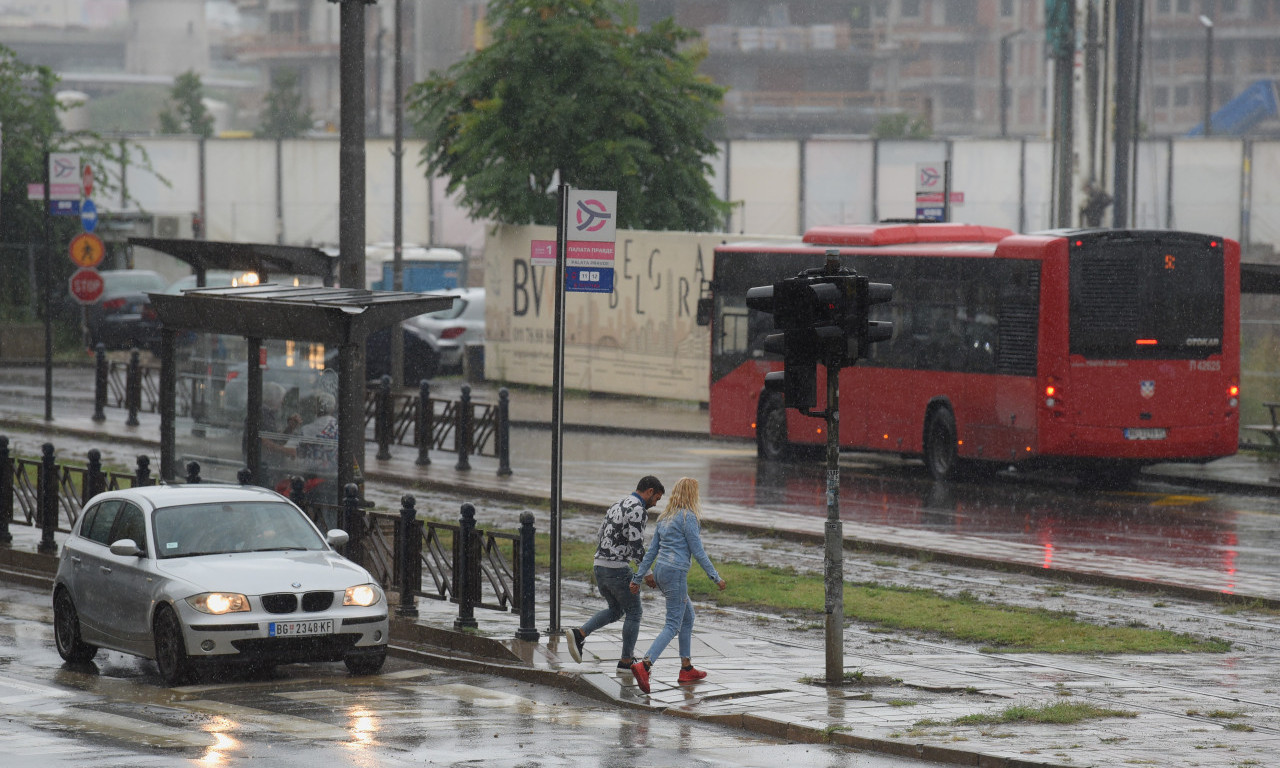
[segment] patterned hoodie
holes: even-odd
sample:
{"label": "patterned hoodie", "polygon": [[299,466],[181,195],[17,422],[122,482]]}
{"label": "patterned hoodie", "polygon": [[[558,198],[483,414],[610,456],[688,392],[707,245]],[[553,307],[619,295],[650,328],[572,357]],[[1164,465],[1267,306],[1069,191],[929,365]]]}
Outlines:
{"label": "patterned hoodie", "polygon": [[634,492],[608,508],[598,534],[598,545],[593,565],[615,568],[628,567],[630,562],[641,560],[645,554],[645,548],[643,543],[647,514],[644,501]]}

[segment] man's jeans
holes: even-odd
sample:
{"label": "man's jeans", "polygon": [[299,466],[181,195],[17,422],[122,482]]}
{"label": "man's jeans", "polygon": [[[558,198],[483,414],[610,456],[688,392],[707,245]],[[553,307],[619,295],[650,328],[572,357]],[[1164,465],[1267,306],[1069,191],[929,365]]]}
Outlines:
{"label": "man's jeans", "polygon": [[607,603],[607,607],[599,611],[579,628],[585,637],[603,626],[613,623],[625,616],[622,631],[622,645],[620,659],[633,658],[641,620],[642,608],[639,595],[630,593],[630,585],[633,572],[630,567],[610,568],[596,565],[594,569],[597,586]]}

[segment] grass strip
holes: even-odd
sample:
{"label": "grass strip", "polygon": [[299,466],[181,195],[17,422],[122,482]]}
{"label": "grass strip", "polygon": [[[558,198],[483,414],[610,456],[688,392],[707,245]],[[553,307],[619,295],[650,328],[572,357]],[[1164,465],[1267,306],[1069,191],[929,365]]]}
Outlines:
{"label": "grass strip", "polygon": [[[1098,625],[1078,620],[1068,613],[983,602],[970,595],[948,596],[929,590],[847,582],[844,592],[846,619],[898,630],[920,632],[980,645],[986,651],[1074,654],[1225,652],[1232,646],[1226,641],[1143,627]],[[821,576],[801,574],[792,569],[719,561],[716,566],[730,587],[721,593],[695,565],[689,579],[689,594],[695,599],[717,605],[808,616],[820,616],[824,602],[824,585]],[[591,580],[595,543],[562,539],[561,564],[563,575]],[[537,547],[539,566],[549,567],[547,538],[540,535]]]}
{"label": "grass strip", "polygon": [[995,725],[1022,722],[1045,724],[1072,724],[1091,719],[1114,718],[1136,718],[1138,713],[1133,711],[1102,708],[1088,703],[1077,703],[1064,701],[1033,707],[1022,705],[1011,706],[997,714],[989,714],[981,713],[962,716],[950,721],[955,725]]}

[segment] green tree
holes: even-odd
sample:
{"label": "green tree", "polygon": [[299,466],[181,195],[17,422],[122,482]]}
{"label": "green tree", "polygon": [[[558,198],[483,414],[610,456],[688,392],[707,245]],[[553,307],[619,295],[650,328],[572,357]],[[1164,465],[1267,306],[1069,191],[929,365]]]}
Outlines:
{"label": "green tree", "polygon": [[[121,169],[130,165],[151,170],[149,158],[140,148],[125,141],[109,141],[90,131],[62,132],[56,95],[58,79],[50,68],[23,63],[12,50],[0,44],[0,319],[31,319],[26,310],[34,298],[29,296],[26,257],[29,245],[43,246],[45,218],[42,200],[27,200],[27,184],[45,181],[45,152],[72,152],[94,167],[95,197],[102,199],[119,199]],[[81,229],[78,217],[56,216],[51,220],[53,254],[36,256],[38,270],[48,267],[58,300],[54,304],[54,317],[67,330],[66,338],[74,338],[80,308],[64,301],[66,281],[76,266],[65,255],[70,238]]]}
{"label": "green tree", "polygon": [[420,135],[427,139],[422,159],[431,171],[448,177],[450,192],[462,190],[461,200],[472,216],[508,223],[555,223],[557,178],[580,189],[618,190],[618,227],[699,231],[719,227],[729,209],[710,187],[708,159],[719,153],[707,130],[718,117],[724,90],[696,73],[704,51],[683,45],[697,36],[666,18],[642,32],[622,17],[635,11],[616,0],[490,0],[487,17],[494,30],[492,44],[409,89],[408,110]]}
{"label": "green tree", "polygon": [[271,87],[265,97],[265,107],[257,133],[258,137],[286,139],[299,137],[310,128],[312,123],[312,115],[309,109],[303,108],[298,74],[295,70],[279,70],[272,79]]}
{"label": "green tree", "polygon": [[931,137],[931,130],[927,120],[922,117],[914,117],[902,112],[883,116],[879,119],[873,133],[876,138],[887,139],[922,139]]}
{"label": "green tree", "polygon": [[166,134],[192,134],[208,137],[213,134],[214,119],[203,104],[204,91],[200,76],[192,70],[177,76],[170,91],[169,103],[159,114],[160,132]]}

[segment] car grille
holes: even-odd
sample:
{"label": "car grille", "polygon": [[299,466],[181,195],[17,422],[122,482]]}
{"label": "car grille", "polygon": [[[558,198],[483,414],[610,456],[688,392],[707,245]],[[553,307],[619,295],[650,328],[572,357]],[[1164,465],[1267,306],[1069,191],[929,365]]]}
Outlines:
{"label": "car grille", "polygon": [[[268,613],[277,614],[284,614],[296,612],[299,606],[298,596],[292,593],[276,593],[262,596],[263,607]],[[302,594],[301,607],[304,612],[317,612],[327,610],[332,606],[334,599],[334,593],[327,591],[318,591]]]}

